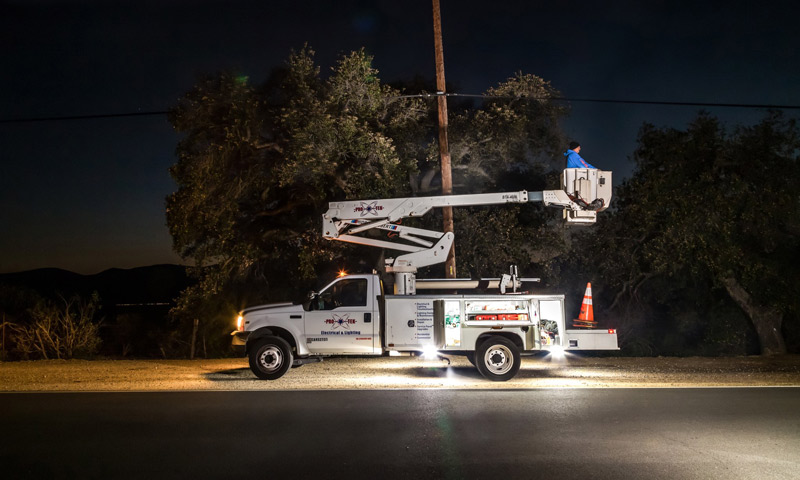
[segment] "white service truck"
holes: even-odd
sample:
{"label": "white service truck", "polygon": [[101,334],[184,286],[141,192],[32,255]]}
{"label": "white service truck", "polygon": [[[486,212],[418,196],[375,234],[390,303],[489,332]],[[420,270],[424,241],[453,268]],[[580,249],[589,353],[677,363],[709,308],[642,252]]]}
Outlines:
{"label": "white service truck", "polygon": [[[386,272],[394,275],[394,294],[384,293],[384,285],[378,273],[340,276],[318,292],[311,292],[302,304],[283,303],[251,307],[240,312],[232,339],[233,347],[248,356],[251,369],[257,377],[269,380],[280,378],[293,366],[320,361],[327,355],[385,355],[393,351],[456,355],[465,355],[487,379],[503,382],[514,377],[520,368],[522,354],[548,350],[614,350],[618,348],[615,330],[567,330],[563,295],[543,295],[519,293],[524,284],[538,279],[519,278],[515,267],[499,278],[416,280],[417,268],[444,262],[453,242],[453,234],[404,226],[399,223],[402,219],[424,215],[433,208],[535,202],[562,208],[567,223],[594,223],[597,212],[606,209],[611,198],[611,173],[593,169],[566,169],[562,175],[562,190],[530,193],[526,191],[480,194],[332,202],[323,217],[323,237],[330,239],[402,251],[404,255],[386,259]],[[418,295],[417,290],[457,290],[470,288],[499,289],[500,294],[446,294]],[[401,242],[381,240],[363,234],[372,229],[386,230]]]}

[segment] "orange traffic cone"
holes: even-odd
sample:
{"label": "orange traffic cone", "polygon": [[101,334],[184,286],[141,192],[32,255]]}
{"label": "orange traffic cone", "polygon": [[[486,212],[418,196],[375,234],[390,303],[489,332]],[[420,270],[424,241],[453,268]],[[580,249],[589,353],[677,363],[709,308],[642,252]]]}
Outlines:
{"label": "orange traffic cone", "polygon": [[591,283],[587,283],[587,287],[585,293],[578,319],[573,319],[573,327],[582,328],[594,328],[598,324],[594,320],[592,298]]}

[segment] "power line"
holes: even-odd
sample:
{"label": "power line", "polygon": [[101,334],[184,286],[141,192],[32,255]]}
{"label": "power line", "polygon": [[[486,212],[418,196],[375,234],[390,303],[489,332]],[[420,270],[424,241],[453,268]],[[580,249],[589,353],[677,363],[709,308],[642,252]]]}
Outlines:
{"label": "power line", "polygon": [[[444,93],[428,93],[424,94],[400,95],[389,99],[416,98],[459,97],[489,99],[522,99],[585,103],[597,103],[641,105],[722,108],[741,108],[795,110],[800,109],[800,105],[774,104],[717,103],[703,102],[686,102],[642,100],[583,98],[560,97],[537,97],[503,96],[476,94]],[[135,112],[121,113],[40,117],[1,119],[0,124],[84,120],[95,119],[166,115],[169,111],[162,111]]]}
{"label": "power line", "polygon": [[470,94],[448,93],[431,93],[429,94],[403,95],[392,98],[424,98],[444,96],[449,97],[459,97],[493,99],[522,99],[560,101],[571,102],[587,102],[621,104],[628,104],[670,106],[716,107],[721,107],[771,109],[800,109],[800,105],[724,103],[694,102],[658,101],[644,100],[628,100],[581,98],[561,97],[534,97]]}
{"label": "power line", "polygon": [[24,123],[73,120],[81,120],[94,119],[145,116],[166,115],[169,111],[150,111],[148,112],[132,112],[124,113],[102,114],[83,115],[61,116],[40,117],[22,118],[16,118],[0,120],[0,124],[13,123]]}
{"label": "power line", "polygon": [[620,100],[598,99],[592,99],[580,98],[576,99],[566,98],[558,98],[558,100],[566,101],[581,102],[611,103],[618,104],[638,104],[649,105],[672,106],[714,107],[721,107],[771,109],[800,109],[800,105],[757,104],[714,103],[688,102],[655,101],[633,100]]}

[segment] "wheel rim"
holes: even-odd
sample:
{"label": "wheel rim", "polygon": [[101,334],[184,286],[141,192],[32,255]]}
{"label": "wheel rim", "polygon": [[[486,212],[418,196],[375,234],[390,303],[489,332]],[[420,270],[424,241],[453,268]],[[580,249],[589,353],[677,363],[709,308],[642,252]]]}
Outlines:
{"label": "wheel rim", "polygon": [[262,350],[258,358],[258,363],[262,370],[267,372],[271,372],[279,369],[283,363],[284,359],[281,351],[277,346],[269,345]]}
{"label": "wheel rim", "polygon": [[513,354],[509,348],[503,345],[492,345],[486,352],[484,356],[484,364],[491,373],[498,375],[505,374],[512,369],[514,361]]}

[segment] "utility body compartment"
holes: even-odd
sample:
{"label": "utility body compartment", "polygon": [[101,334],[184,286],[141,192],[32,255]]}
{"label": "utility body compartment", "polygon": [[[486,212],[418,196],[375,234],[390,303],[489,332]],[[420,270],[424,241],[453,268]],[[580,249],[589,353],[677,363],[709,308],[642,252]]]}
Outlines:
{"label": "utility body compartment", "polygon": [[593,330],[565,330],[566,343],[562,346],[567,350],[618,350],[616,330],[612,329],[606,330]]}
{"label": "utility body compartment", "polygon": [[540,344],[538,336],[539,300],[551,300],[563,306],[563,296],[507,295],[432,295],[398,296],[385,296],[386,314],[386,349],[400,351],[414,351],[434,349],[443,353],[474,350],[479,336],[489,332],[509,334],[518,338],[523,350],[536,350]]}
{"label": "utility body compartment", "polygon": [[[388,350],[403,351],[420,351],[434,349],[442,353],[471,351],[475,350],[479,339],[485,334],[501,334],[516,340],[521,350],[527,352],[551,349],[557,347],[574,350],[589,349],[617,349],[616,335],[605,330],[593,332],[565,330],[564,295],[507,294],[503,295],[385,295],[384,347]],[[575,345],[569,346],[568,339],[575,339]]]}

